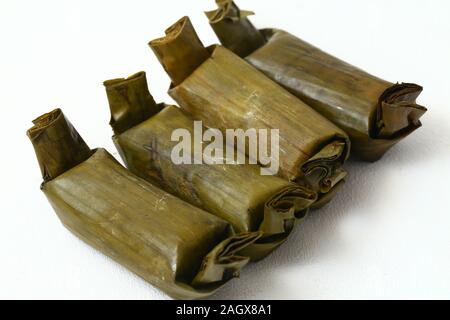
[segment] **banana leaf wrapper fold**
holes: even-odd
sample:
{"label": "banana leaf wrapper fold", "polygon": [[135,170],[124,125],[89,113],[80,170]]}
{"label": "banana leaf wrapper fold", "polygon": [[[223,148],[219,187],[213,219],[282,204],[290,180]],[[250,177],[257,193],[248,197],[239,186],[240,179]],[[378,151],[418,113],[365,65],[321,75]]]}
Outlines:
{"label": "banana leaf wrapper fold", "polygon": [[282,178],[310,187],[319,194],[319,200],[315,205],[320,206],[329,201],[344,181],[346,174],[342,167],[349,154],[350,143],[346,133],[327,120],[296,97],[268,78],[256,69],[226,48],[218,45],[205,48],[195,33],[189,18],[184,17],[166,30],[166,37],[150,41],[150,46],[172,80],[172,84],[169,93],[185,112],[191,115],[193,119],[202,121],[207,128],[216,128],[225,133],[226,129],[279,129],[280,169],[278,173]]}
{"label": "banana leaf wrapper fold", "polygon": [[[223,144],[217,146],[213,159],[209,159],[208,163],[203,163],[204,147],[196,151],[193,141],[195,133],[194,121],[175,106],[156,103],[149,92],[145,72],[140,72],[130,77],[110,80],[104,82],[111,112],[111,124],[115,134],[113,140],[126,165],[130,171],[176,196],[229,222],[237,233],[259,231],[263,232],[262,237],[239,253],[248,256],[254,261],[264,258],[285,241],[299,219],[305,216],[309,208],[317,199],[317,194],[302,186],[296,185],[278,177],[261,175],[258,164],[226,164],[228,159]],[[191,138],[185,151],[191,164],[174,164],[172,154],[178,142],[172,140],[173,131],[183,129]],[[127,127],[124,121],[117,125],[123,119],[129,119]],[[141,116],[141,123],[133,121]]]}
{"label": "banana leaf wrapper fold", "polygon": [[35,126],[27,132],[35,149],[38,161],[42,169],[44,181],[41,187],[64,226],[81,239],[173,297],[186,299],[201,298],[209,295],[233,277],[237,276],[240,269],[249,262],[249,258],[235,254],[259,238],[260,233],[246,233],[234,235],[228,223],[169,194],[132,174],[122,166],[104,149],[90,150],[74,128],[58,108],[34,121]]}
{"label": "banana leaf wrapper fold", "polygon": [[289,33],[278,29],[257,30],[248,19],[250,12],[240,10],[232,0],[217,0],[218,10],[206,12],[212,27],[222,44],[257,68],[267,76],[281,85],[347,132],[352,142],[352,153],[363,160],[370,161],[377,161],[393,146],[421,126],[420,118],[428,110],[415,101],[423,89],[420,85],[409,83],[394,84],[371,75],[326,53]]}

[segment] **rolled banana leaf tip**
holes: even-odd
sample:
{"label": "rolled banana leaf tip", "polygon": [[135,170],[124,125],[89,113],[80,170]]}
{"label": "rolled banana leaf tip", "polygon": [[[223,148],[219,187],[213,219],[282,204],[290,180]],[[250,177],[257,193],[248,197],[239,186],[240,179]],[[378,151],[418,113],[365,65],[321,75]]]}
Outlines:
{"label": "rolled banana leaf tip", "polygon": [[35,150],[36,155],[41,171],[44,182],[51,180],[68,170],[84,161],[92,155],[92,151],[84,141],[77,131],[65,117],[61,109],[57,108],[33,120],[34,126],[26,132]]}
{"label": "rolled banana leaf tip", "polygon": [[209,21],[210,25],[220,41],[224,46],[239,56],[244,57],[251,53],[260,47],[264,45],[266,41],[264,35],[246,18],[254,14],[252,11],[240,10],[238,6],[232,1],[228,0],[217,1],[218,9],[205,12],[205,14]]}
{"label": "rolled banana leaf tip", "polygon": [[166,36],[150,41],[149,45],[164,68],[170,77],[174,85],[181,83],[185,79],[200,65],[209,57],[209,53],[200,40],[189,18],[190,17],[184,16],[176,22],[165,31]]}
{"label": "rolled banana leaf tip", "polygon": [[106,90],[111,116],[110,124],[113,130],[116,135],[120,134],[149,118],[161,110],[161,106],[156,103],[149,91],[145,72],[141,71],[127,78],[120,78],[104,81],[104,85]]}
{"label": "rolled banana leaf tip", "polygon": [[130,83],[139,79],[147,77],[145,71],[140,71],[126,78],[117,78],[109,80],[104,81],[103,84],[105,87],[106,88],[110,88],[123,83],[126,82],[126,83]]}
{"label": "rolled banana leaf tip", "polygon": [[419,85],[411,83],[397,83],[386,90],[380,97],[380,110],[378,116],[378,130],[377,135],[381,138],[394,138],[398,135],[401,135],[405,130],[413,131],[422,125],[419,120],[427,110],[426,108],[417,104],[416,100],[423,90],[423,87]]}
{"label": "rolled banana leaf tip", "polygon": [[192,282],[193,286],[196,287],[208,286],[214,283],[221,284],[235,277],[238,277],[240,269],[246,265],[250,260],[250,258],[239,255],[240,252],[258,240],[262,235],[262,231],[257,231],[238,234],[225,240],[214,248],[205,258],[198,273]]}

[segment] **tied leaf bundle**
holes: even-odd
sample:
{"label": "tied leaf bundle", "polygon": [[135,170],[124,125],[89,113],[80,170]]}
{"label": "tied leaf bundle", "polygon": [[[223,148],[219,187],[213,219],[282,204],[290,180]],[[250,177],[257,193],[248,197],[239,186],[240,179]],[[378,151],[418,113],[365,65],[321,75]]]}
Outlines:
{"label": "tied leaf bundle", "polygon": [[261,237],[258,232],[235,235],[229,223],[187,203],[169,194],[134,175],[123,167],[104,149],[90,150],[73,127],[66,119],[61,110],[57,109],[35,120],[35,126],[27,132],[33,144],[44,178],[42,189],[63,224],[73,233],[87,243],[126,267],[173,297],[187,299],[204,297],[209,295],[229,280],[238,275],[240,269],[249,262],[249,258],[236,254]]}
{"label": "tied leaf bundle", "polygon": [[428,110],[415,102],[422,90],[419,85],[409,83],[395,84],[373,76],[328,54],[284,31],[275,29],[258,30],[249,21],[247,11],[241,11],[232,0],[217,0],[218,10],[206,12],[212,27],[222,44],[257,68],[270,78],[284,87],[348,133],[352,142],[352,153],[364,160],[375,161],[381,158],[391,147],[421,126],[420,118]]}
{"label": "tied leaf bundle", "polygon": [[[160,187],[174,195],[229,222],[237,233],[259,231],[263,232],[262,237],[239,253],[248,256],[254,261],[262,259],[283,243],[291,232],[298,219],[305,216],[309,208],[317,199],[317,195],[308,189],[274,176],[260,176],[260,167],[255,164],[229,164],[223,143],[216,146],[214,157],[223,164],[214,163],[216,159],[209,159],[208,163],[194,164],[193,159],[202,159],[205,146],[198,151],[194,146],[194,140],[190,140],[184,156],[192,160],[189,164],[175,164],[172,158],[172,153],[178,143],[171,138],[174,131],[182,129],[194,138],[194,121],[177,107],[156,103],[149,92],[145,72],[140,72],[130,77],[110,80],[104,82],[111,112],[114,135],[113,140],[129,170],[140,177]],[[127,123],[123,123],[118,131],[115,125],[118,117],[131,119]],[[141,115],[140,122],[132,120],[138,118],[132,115]]]}
{"label": "tied leaf bundle", "polygon": [[228,128],[251,129],[279,129],[280,141],[280,166],[279,175],[288,180],[307,185],[319,194],[318,206],[329,201],[343,181],[346,174],[342,166],[349,153],[349,140],[345,133],[297,98],[265,76],[249,64],[227,49],[221,46],[204,47],[198,38],[188,17],[184,17],[167,29],[165,37],[151,41],[150,46],[172,80],[172,86],[169,93],[185,112],[191,115],[194,120],[202,120],[206,127],[217,128],[223,132]]}

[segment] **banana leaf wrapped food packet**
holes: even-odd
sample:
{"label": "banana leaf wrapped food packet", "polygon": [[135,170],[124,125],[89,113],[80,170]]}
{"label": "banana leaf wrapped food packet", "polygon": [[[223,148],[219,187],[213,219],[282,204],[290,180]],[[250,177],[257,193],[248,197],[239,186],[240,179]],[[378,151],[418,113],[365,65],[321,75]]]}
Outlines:
{"label": "banana leaf wrapped food packet", "polygon": [[281,85],[347,132],[352,142],[352,154],[366,161],[377,161],[393,146],[421,126],[420,118],[428,110],[415,101],[423,89],[420,85],[409,83],[394,84],[371,75],[324,52],[289,33],[278,29],[269,29],[257,30],[247,18],[252,12],[240,10],[232,0],[217,0],[218,10],[206,12],[212,27],[222,44],[257,68],[267,76]]}
{"label": "banana leaf wrapped food packet", "polygon": [[[297,185],[275,176],[261,175],[261,168],[256,164],[251,164],[245,159],[242,164],[233,164],[236,155],[228,155],[222,142],[208,146],[201,144],[199,148],[194,145],[195,136],[204,137],[203,129],[177,107],[163,104],[157,104],[149,92],[145,72],[140,72],[130,77],[110,80],[104,82],[111,112],[111,125],[115,134],[113,140],[126,165],[131,172],[190,203],[230,222],[236,233],[259,231],[264,232],[259,239],[240,253],[256,261],[265,257],[284,242],[293,229],[297,220],[305,216],[309,208],[317,199],[317,194],[302,186]],[[173,158],[174,151],[177,155],[182,152],[185,161],[181,162]],[[181,131],[183,135],[181,141],[172,138],[174,133]],[[185,147],[181,150],[176,147],[180,145]],[[207,153],[207,147],[211,152]]]}
{"label": "banana leaf wrapped food packet", "polygon": [[279,129],[279,175],[288,180],[307,185],[319,194],[317,205],[322,205],[329,201],[344,181],[346,172],[341,168],[349,153],[350,144],[346,134],[311,108],[226,48],[218,45],[205,48],[196,34],[188,17],[184,17],[166,30],[166,37],[150,41],[150,46],[172,80],[172,84],[169,93],[185,112],[191,115],[194,120],[202,120],[206,127],[217,128],[224,133],[229,129],[241,129],[245,131],[256,129]]}
{"label": "banana leaf wrapped food packet", "polygon": [[44,180],[41,187],[64,226],[84,241],[126,267],[171,296],[177,298],[201,298],[209,295],[237,274],[242,267],[248,263],[249,258],[236,254],[255,241],[261,235],[257,232],[234,235],[230,225],[225,221],[187,203],[161,190],[131,173],[121,165],[104,149],[91,150],[59,109],[57,109],[36,119],[33,126],[27,133],[34,147]]}

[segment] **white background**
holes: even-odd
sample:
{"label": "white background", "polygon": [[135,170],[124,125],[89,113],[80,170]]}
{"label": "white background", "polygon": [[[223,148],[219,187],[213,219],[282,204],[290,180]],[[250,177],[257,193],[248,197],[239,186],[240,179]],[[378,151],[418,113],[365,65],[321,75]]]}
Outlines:
{"label": "white background", "polygon": [[[254,10],[258,14],[251,19],[259,27],[275,26],[289,31],[325,50],[387,80],[419,83],[426,89],[418,101],[430,109],[423,119],[423,127],[392,150],[379,162],[372,164],[349,161],[346,167],[350,174],[346,187],[327,208],[312,214],[303,222],[284,246],[263,262],[246,268],[239,279],[233,281],[213,297],[225,299],[347,299],[450,298],[450,2],[446,0],[359,1],[343,0],[298,0],[258,1],[242,0],[237,3],[244,9]],[[139,70],[147,71],[150,89],[157,100],[171,102],[166,93],[170,82],[147,45],[148,41],[163,34],[163,30],[183,15],[189,15],[204,43],[209,45],[217,41],[202,12],[216,7],[213,0],[115,1],[111,0],[61,1],[0,0],[0,74],[1,142],[0,298],[85,298],[166,299],[165,295],[119,265],[84,244],[63,228],[39,188],[41,177],[32,147],[25,135],[31,120],[55,107],[61,107],[91,147],[102,146],[113,152],[107,102],[101,81],[111,78],[127,76]]]}

